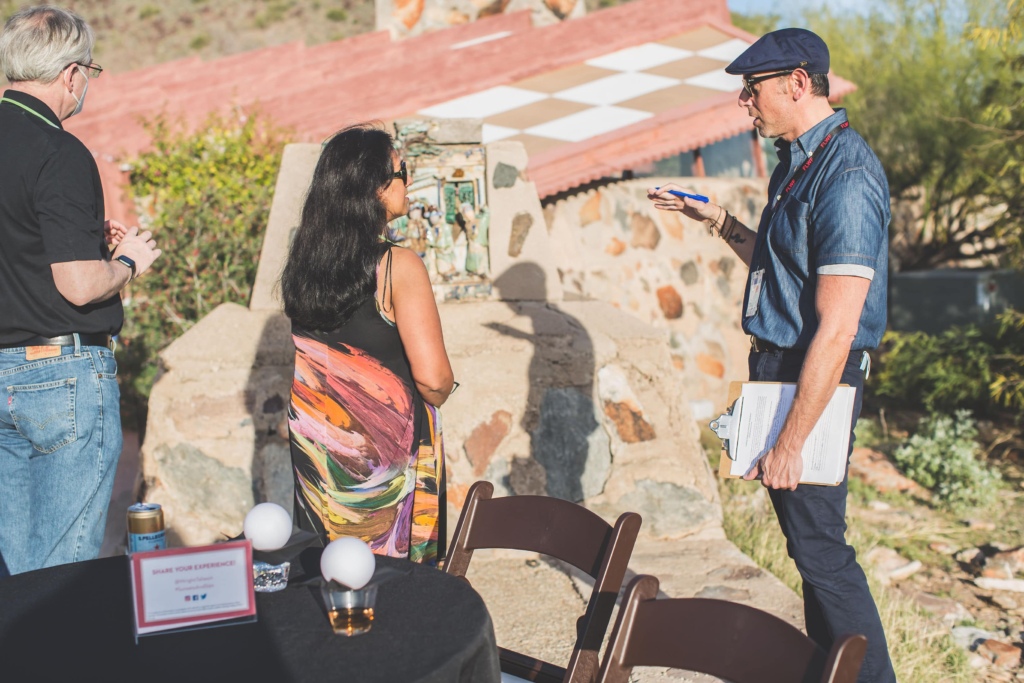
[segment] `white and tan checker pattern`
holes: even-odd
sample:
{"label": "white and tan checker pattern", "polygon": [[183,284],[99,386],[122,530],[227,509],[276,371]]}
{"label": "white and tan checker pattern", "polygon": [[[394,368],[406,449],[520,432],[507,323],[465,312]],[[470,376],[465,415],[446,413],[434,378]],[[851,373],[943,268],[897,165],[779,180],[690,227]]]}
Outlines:
{"label": "white and tan checker pattern", "polygon": [[529,154],[533,155],[563,144],[577,142],[629,126],[668,110],[727,92],[740,91],[741,79],[724,73],[723,68],[750,45],[707,26],[657,42],[649,42],[603,55],[580,64],[542,74],[505,86],[498,86],[417,111],[418,116],[437,118],[479,118],[483,120],[483,143],[506,139],[521,141]]}

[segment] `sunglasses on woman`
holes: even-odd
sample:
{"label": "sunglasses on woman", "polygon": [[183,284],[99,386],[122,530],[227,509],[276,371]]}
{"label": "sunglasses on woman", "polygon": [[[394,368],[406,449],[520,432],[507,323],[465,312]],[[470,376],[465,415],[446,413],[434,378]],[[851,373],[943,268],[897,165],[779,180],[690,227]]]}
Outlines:
{"label": "sunglasses on woman", "polygon": [[400,169],[393,172],[393,179],[401,179],[404,185],[408,185],[408,172],[406,163],[403,159],[400,163]]}

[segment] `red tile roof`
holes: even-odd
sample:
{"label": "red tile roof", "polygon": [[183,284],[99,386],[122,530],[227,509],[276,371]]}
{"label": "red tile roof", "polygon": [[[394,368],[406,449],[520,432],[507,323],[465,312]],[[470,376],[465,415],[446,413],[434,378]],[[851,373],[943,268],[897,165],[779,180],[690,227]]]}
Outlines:
{"label": "red tile roof", "polygon": [[[390,120],[451,99],[576,64],[615,51],[707,26],[750,42],[756,38],[731,26],[725,0],[639,0],[546,27],[532,27],[528,11],[490,17],[476,22],[395,42],[383,31],[311,47],[290,43],[205,62],[193,57],[122,74],[106,74],[91,85],[86,110],[66,124],[97,156],[107,195],[108,214],[115,217],[130,209],[120,200],[124,177],[118,165],[146,148],[150,139],[140,122],[162,112],[196,126],[212,112],[256,105],[276,123],[294,129],[297,141],[319,141],[346,124],[367,120]],[[750,130],[749,117],[735,104],[736,94],[723,93],[712,98],[670,110],[636,124],[577,143],[566,143],[534,155],[528,170],[543,197],[593,179]],[[833,76],[832,87],[837,98],[853,90],[853,84]],[[455,49],[462,42],[508,32],[505,37]]]}

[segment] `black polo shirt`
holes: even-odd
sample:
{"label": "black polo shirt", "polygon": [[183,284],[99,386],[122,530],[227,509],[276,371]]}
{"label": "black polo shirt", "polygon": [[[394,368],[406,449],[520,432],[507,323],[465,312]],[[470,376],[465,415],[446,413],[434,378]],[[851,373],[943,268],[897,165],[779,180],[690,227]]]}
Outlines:
{"label": "black polo shirt", "polygon": [[75,307],[57,291],[49,265],[69,261],[110,260],[110,253],[104,238],[104,205],[99,171],[90,151],[76,138],[64,130],[57,116],[41,101],[20,91],[8,90],[2,96],[19,104],[0,102],[0,344],[16,344],[36,335],[50,337],[77,332],[116,334],[122,326],[123,312],[119,294],[99,303]]}

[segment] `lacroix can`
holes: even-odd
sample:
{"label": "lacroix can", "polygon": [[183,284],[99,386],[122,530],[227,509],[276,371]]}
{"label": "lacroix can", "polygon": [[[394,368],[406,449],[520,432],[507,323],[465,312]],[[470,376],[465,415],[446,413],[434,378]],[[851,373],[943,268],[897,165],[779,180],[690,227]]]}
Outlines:
{"label": "lacroix can", "polygon": [[164,518],[161,505],[153,503],[137,503],[130,506],[127,513],[128,545],[128,553],[142,551],[166,549],[166,533],[164,527]]}

